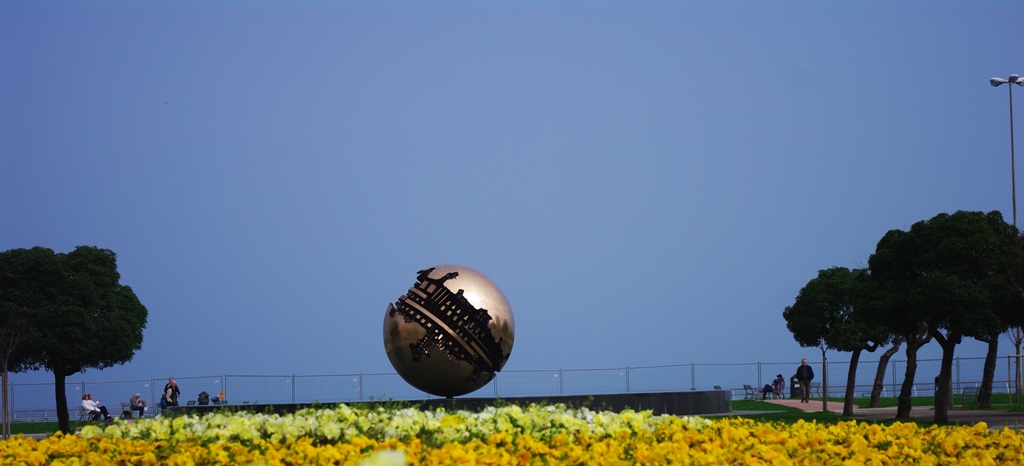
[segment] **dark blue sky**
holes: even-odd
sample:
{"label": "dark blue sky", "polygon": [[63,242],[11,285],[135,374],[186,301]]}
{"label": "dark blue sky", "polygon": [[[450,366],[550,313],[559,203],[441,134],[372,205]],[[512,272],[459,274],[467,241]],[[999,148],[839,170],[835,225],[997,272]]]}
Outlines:
{"label": "dark blue sky", "polygon": [[[83,243],[116,251],[122,276],[151,312],[142,350],[129,365],[81,376],[88,380],[216,374],[311,374],[391,371],[380,340],[384,309],[414,282],[417,269],[450,262],[478,269],[502,287],[514,310],[518,337],[506,369],[611,367],[700,362],[794,361],[819,354],[794,344],[780,313],[822,268],[863,266],[884,232],[957,209],[1011,212],[1007,90],[989,87],[988,78],[1024,72],[1024,50],[1019,39],[1024,10],[1021,2],[239,2],[4,2],[0,3],[0,250],[39,245],[66,252]],[[968,341],[957,355],[982,356],[982,345]]]}

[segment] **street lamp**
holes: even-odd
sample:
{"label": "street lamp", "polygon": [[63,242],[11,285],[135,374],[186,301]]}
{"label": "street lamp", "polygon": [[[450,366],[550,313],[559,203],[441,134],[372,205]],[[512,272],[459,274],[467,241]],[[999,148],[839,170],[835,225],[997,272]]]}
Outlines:
{"label": "street lamp", "polygon": [[1024,86],[1024,79],[1020,79],[1017,74],[1011,74],[1008,79],[994,78],[990,78],[990,84],[995,87],[1008,83],[1009,93],[1010,117],[1011,151],[1011,174],[1013,205],[1013,217],[1014,227],[1018,226],[1017,222],[1016,207],[1015,180],[1014,142],[1013,125],[1012,85],[1016,84],[1020,86]]}
{"label": "street lamp", "polygon": [[[1013,117],[1012,94],[1012,85],[1016,84],[1020,86],[1024,86],[1024,79],[1020,79],[1018,75],[1012,74],[1006,80],[994,77],[990,79],[990,83],[993,87],[997,87],[1005,83],[1009,83],[1010,124],[1011,144],[1011,165],[1013,189],[1013,214],[1014,226],[1017,227],[1016,208],[1015,181],[1014,152]],[[1018,354],[1014,355],[1016,359],[1016,375],[1015,386],[1016,398],[1015,402],[1019,402],[1022,374],[1021,369],[1022,355],[1020,354],[1020,343],[1022,335],[1022,327],[1018,326],[1016,329],[1007,332],[1010,337],[1016,344]]]}

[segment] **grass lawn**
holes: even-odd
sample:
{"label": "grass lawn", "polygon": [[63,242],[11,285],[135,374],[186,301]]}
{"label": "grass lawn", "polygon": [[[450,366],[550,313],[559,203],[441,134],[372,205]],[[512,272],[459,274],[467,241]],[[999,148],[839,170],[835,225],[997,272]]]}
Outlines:
{"label": "grass lawn", "polygon": [[[1015,405],[1013,402],[1013,395],[994,393],[991,398],[992,409],[1003,410],[1014,412],[1024,411],[1024,397],[1021,397],[1021,401]],[[926,406],[931,407],[934,403],[934,397],[930,396],[923,396],[919,397],[912,397],[912,406]],[[896,407],[898,404],[898,399],[894,397],[880,397],[878,407]],[[870,397],[855,397],[853,401],[856,408],[869,408]],[[959,393],[953,397],[953,403],[952,410],[961,410],[963,405]],[[967,399],[966,404],[966,410],[978,410],[979,408],[973,399]],[[842,397],[829,397],[829,403],[836,402],[840,404],[844,401]],[[817,401],[822,401],[819,397]]]}
{"label": "grass lawn", "polygon": [[[761,411],[766,413],[733,416],[737,417],[746,418],[761,422],[779,422],[789,424],[802,420],[806,422],[814,421],[820,424],[833,424],[843,421],[855,420],[859,422],[874,423],[885,425],[889,425],[897,421],[893,419],[887,419],[879,420],[845,417],[833,412],[806,412],[800,409],[758,401],[732,401],[732,411]],[[933,397],[912,397],[913,406],[929,406]],[[928,421],[915,420],[914,422],[921,426],[940,425],[958,425],[958,423],[935,423]],[[830,397],[829,402],[841,407],[843,400],[838,398],[834,400]],[[821,403],[821,398],[811,399],[812,403]],[[896,401],[892,398],[893,402],[889,406],[896,406]],[[867,399],[863,405],[867,407]]]}
{"label": "grass lawn", "polygon": [[732,401],[732,411],[761,411],[766,413],[734,416],[737,417],[747,418],[762,422],[781,422],[789,424],[794,423],[801,419],[807,422],[814,420],[821,424],[834,424],[840,421],[848,419],[835,413],[829,412],[806,412],[800,409],[758,401]]}
{"label": "grass lawn", "polygon": [[[58,429],[58,422],[11,422],[11,431],[12,435],[23,434],[36,434],[43,433],[50,434],[55,433]],[[70,426],[73,431],[81,427],[88,425],[106,426],[106,422],[92,421],[70,421]]]}
{"label": "grass lawn", "polygon": [[[732,404],[734,410],[740,409],[745,410],[764,410],[766,405],[781,408],[781,406],[758,401],[733,401]],[[924,396],[920,397],[911,397],[912,406],[932,406],[934,398],[930,396]],[[879,398],[879,405],[876,407],[895,407],[899,404],[897,398],[887,397]],[[856,397],[853,401],[856,408],[869,408],[870,398],[866,397]],[[829,404],[836,403],[836,406],[842,406],[844,399],[841,397],[828,397]],[[811,398],[811,403],[822,403],[822,398]],[[736,408],[738,402],[744,406],[751,406],[748,408]]]}

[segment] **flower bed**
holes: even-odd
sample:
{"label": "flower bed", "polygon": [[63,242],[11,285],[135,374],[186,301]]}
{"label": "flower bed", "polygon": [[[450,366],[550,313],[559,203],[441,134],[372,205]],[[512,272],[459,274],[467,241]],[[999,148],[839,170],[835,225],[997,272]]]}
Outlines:
{"label": "flower bed", "polygon": [[707,420],[697,417],[652,416],[649,412],[600,412],[556,406],[541,406],[489,408],[479,413],[372,408],[364,409],[341,405],[332,409],[309,409],[287,415],[244,413],[221,413],[140,420],[130,425],[119,421],[107,427],[87,426],[77,435],[57,435],[38,441],[19,437],[0,443],[0,463],[13,464],[357,464],[379,451],[398,451],[409,464],[770,464],[1024,464],[1024,433],[1008,429],[990,431],[984,423],[965,427],[919,427],[913,423],[896,423],[890,426],[849,421],[831,425],[801,422],[791,425],[736,419]]}

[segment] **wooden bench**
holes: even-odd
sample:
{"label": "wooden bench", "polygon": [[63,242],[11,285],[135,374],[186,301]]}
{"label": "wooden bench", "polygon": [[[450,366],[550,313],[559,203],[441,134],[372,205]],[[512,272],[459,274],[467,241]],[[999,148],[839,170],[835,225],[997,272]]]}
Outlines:
{"label": "wooden bench", "polygon": [[745,393],[744,396],[744,400],[748,400],[753,401],[757,400],[757,392],[752,386],[748,384],[744,384],[743,388]]}
{"label": "wooden bench", "polygon": [[961,401],[962,409],[966,411],[966,400],[969,395],[976,404],[977,402],[978,387],[964,387],[961,392]]}

